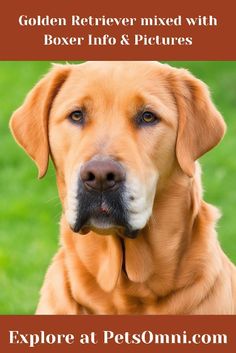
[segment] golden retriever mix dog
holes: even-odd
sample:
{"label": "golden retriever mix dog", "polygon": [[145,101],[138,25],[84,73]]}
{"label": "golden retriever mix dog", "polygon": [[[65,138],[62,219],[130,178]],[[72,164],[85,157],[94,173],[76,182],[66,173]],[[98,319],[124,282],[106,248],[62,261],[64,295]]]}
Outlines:
{"label": "golden retriever mix dog", "polygon": [[61,235],[60,248],[47,272],[36,314],[236,314],[236,270],[219,246],[215,229],[215,224],[219,215],[217,209],[203,201],[202,195],[200,167],[196,160],[219,143],[225,133],[225,123],[212,102],[206,85],[186,71],[155,62],[90,62],[78,65],[56,65],[31,91],[23,104],[13,115],[10,126],[16,140],[36,163],[41,179],[46,173],[50,155],[55,167],[58,187],[63,209],[61,221]]}

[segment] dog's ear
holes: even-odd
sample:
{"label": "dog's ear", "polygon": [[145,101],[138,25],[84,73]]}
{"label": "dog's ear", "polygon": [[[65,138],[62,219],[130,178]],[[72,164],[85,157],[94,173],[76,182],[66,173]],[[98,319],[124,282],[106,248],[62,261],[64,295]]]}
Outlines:
{"label": "dog's ear", "polygon": [[190,177],[194,175],[195,167],[195,161],[218,144],[224,135],[226,128],[226,126],[222,117],[212,102],[207,86],[201,81],[192,76],[187,70],[182,69],[174,70],[178,77],[175,81],[176,85],[174,90],[178,108],[179,119],[178,126],[178,131],[176,147],[176,154],[178,162],[182,170]]}
{"label": "dog's ear", "polygon": [[15,139],[19,144],[34,161],[37,165],[39,174],[38,175],[39,178],[43,177],[46,173],[48,165],[49,154],[48,131],[48,118],[53,100],[57,94],[60,88],[68,76],[70,69],[70,65],[54,65],[52,69],[45,77],[41,79],[29,93],[26,98],[22,106],[15,111],[12,116],[10,122],[10,129]]}

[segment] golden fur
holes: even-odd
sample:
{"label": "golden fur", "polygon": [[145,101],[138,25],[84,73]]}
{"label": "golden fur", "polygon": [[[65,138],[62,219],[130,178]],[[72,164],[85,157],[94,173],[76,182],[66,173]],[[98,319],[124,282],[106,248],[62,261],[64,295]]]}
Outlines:
{"label": "golden fur", "polygon": [[[207,87],[187,71],[154,62],[92,62],[79,65],[56,65],[31,91],[23,104],[12,116],[11,129],[17,141],[37,164],[40,178],[46,174],[49,154],[55,166],[59,193],[63,208],[61,223],[61,239],[60,248],[47,272],[36,314],[232,314],[236,314],[236,274],[235,267],[224,254],[218,242],[215,227],[218,216],[218,210],[202,200],[200,168],[196,160],[216,145],[224,135],[225,125],[221,116],[211,101]],[[123,245],[115,230],[109,235],[101,235],[92,231],[86,236],[73,233],[68,224],[66,213],[68,206],[68,188],[79,165],[89,160],[96,154],[114,156],[128,169],[131,181],[136,179],[146,188],[151,182],[151,175],[159,175],[152,206],[152,214],[136,239],[123,238]],[[137,129],[131,120],[137,109],[145,104],[152,107],[162,117],[158,127]],[[67,122],[67,117],[71,107],[85,105],[91,117],[87,127],[80,129]]]}

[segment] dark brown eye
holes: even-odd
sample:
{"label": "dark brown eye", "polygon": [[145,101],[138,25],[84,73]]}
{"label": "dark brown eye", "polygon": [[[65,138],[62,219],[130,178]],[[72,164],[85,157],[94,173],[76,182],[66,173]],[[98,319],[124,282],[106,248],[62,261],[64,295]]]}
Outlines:
{"label": "dark brown eye", "polygon": [[154,113],[147,111],[146,111],[142,113],[141,118],[141,123],[151,124],[157,122],[158,119],[157,118],[154,114]]}
{"label": "dark brown eye", "polygon": [[158,116],[154,113],[150,111],[143,111],[138,114],[136,118],[136,124],[141,127],[150,125],[151,126],[157,124],[160,120]]}
{"label": "dark brown eye", "polygon": [[84,115],[82,110],[75,110],[77,111],[73,111],[69,116],[69,119],[76,123],[81,124],[85,123],[84,122]]}

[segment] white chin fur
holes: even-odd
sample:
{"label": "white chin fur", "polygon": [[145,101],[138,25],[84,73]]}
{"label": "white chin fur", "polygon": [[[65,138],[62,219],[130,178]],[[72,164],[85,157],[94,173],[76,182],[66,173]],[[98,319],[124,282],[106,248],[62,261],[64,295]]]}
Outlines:
{"label": "white chin fur", "polygon": [[148,181],[147,179],[145,183],[140,182],[135,176],[129,176],[129,177],[126,183],[126,201],[128,205],[129,221],[130,226],[135,230],[144,228],[148,221],[152,213],[153,204],[156,191],[156,188],[159,175],[157,173],[150,176]]}
{"label": "white chin fur", "polygon": [[104,220],[94,219],[93,216],[90,220],[90,223],[92,227],[100,229],[109,229],[114,227],[114,225],[108,220]]}

